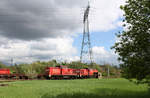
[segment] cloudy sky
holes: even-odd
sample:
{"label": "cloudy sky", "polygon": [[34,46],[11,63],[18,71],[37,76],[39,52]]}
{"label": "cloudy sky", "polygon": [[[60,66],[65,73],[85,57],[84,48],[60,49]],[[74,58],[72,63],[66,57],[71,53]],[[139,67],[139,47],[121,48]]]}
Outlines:
{"label": "cloudy sky", "polygon": [[[53,59],[56,59],[60,61],[75,61],[79,60],[82,39],[83,27],[83,14],[86,7],[88,3],[88,0],[0,0],[0,61],[4,63],[10,63],[11,58],[13,58],[15,63],[30,63],[38,60],[45,61]],[[117,39],[114,34],[121,30],[122,30],[121,23],[122,25],[123,12],[119,8],[120,5],[124,4],[124,0],[91,0],[90,3],[91,6],[89,18],[90,23],[90,27],[91,41],[94,61],[98,63],[111,63],[115,64],[118,63],[116,59],[117,55],[109,48],[114,44]]]}

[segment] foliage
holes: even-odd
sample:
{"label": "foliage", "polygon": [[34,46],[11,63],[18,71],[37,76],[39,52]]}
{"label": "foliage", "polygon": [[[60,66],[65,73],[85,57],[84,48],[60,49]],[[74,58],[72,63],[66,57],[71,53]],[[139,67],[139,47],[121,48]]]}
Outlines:
{"label": "foliage", "polygon": [[15,64],[14,66],[10,66],[13,68],[10,68],[16,72],[14,73],[25,74],[32,77],[32,78],[37,76],[39,74],[43,73],[46,67],[54,66],[58,65],[57,64],[56,60],[51,60],[53,61],[43,62],[37,61],[30,64],[17,64],[19,65]]}
{"label": "foliage", "polygon": [[100,67],[102,74],[103,77],[108,77],[108,67],[109,69],[110,76],[109,77],[117,78],[120,77],[120,72],[121,72],[120,68],[116,67],[118,66],[107,64],[105,64],[101,66]]}
{"label": "foliage", "polygon": [[6,68],[6,67],[1,61],[0,64],[0,68]]}
{"label": "foliage", "polygon": [[[67,66],[69,68],[82,69],[86,68],[97,69],[98,71],[103,73],[103,76],[107,76],[107,66],[104,65],[103,68],[104,69],[106,70],[102,71],[102,69],[100,65],[95,63],[90,64],[84,63],[79,62],[79,61],[67,63],[68,62],[62,62],[58,63],[56,60],[52,60],[50,61],[44,61],[40,62],[42,61],[37,61],[30,64],[16,64],[13,66],[7,66],[3,64],[1,65],[3,65],[2,68],[9,68],[11,71],[11,73],[22,74],[24,74],[30,77],[30,78],[34,78],[35,77],[39,74],[44,74],[46,66],[47,67],[53,67],[63,65],[63,66]],[[121,75],[118,75],[118,71],[120,74],[120,69],[119,69],[115,66],[110,66],[109,64],[110,72],[110,76],[113,77],[118,77]]]}
{"label": "foliage", "polygon": [[119,58],[118,59],[122,62],[120,65],[122,69],[122,75],[127,78],[129,79],[134,78],[138,79],[140,81],[148,77],[150,77],[150,0],[127,0],[125,5],[123,6],[121,6],[121,8],[125,13],[124,15],[125,19],[123,20],[125,23],[123,26],[128,29],[125,30],[121,33],[117,34],[119,41],[115,43],[115,44],[113,47],[118,54],[119,54]]}

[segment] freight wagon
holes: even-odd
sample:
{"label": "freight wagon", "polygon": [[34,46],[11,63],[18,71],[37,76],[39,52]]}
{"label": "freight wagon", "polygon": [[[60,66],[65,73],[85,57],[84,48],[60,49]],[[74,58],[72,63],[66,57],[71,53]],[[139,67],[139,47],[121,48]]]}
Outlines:
{"label": "freight wagon", "polygon": [[28,76],[24,75],[25,74],[17,74],[15,73],[11,74],[10,69],[0,69],[0,79],[28,79]]}
{"label": "freight wagon", "polygon": [[0,78],[9,78],[10,76],[10,70],[8,69],[0,69]]}

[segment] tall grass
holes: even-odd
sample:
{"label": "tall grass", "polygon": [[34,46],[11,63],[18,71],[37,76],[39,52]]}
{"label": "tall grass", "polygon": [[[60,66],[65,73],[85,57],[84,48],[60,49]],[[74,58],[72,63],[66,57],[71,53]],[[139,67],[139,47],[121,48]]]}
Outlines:
{"label": "tall grass", "polygon": [[146,84],[138,85],[135,84],[128,81],[129,80],[121,79],[87,79],[83,80],[39,80],[25,81],[7,82],[6,83],[10,86],[0,87],[0,98],[150,98],[150,97],[147,91],[148,89],[147,85]]}

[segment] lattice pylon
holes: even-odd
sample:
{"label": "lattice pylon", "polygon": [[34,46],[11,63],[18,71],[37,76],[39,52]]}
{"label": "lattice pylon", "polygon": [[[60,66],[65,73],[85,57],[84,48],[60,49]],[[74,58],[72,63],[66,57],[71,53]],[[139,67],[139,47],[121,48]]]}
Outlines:
{"label": "lattice pylon", "polygon": [[93,63],[92,56],[92,51],[90,39],[89,25],[89,21],[88,17],[89,15],[90,5],[88,5],[84,13],[84,18],[83,22],[84,26],[83,31],[83,35],[82,44],[80,58],[80,62],[87,63]]}

